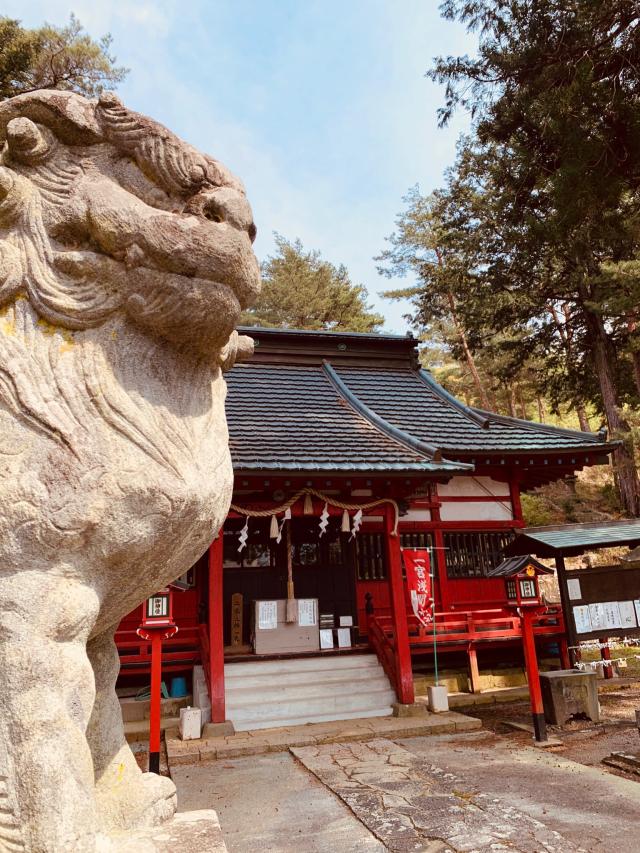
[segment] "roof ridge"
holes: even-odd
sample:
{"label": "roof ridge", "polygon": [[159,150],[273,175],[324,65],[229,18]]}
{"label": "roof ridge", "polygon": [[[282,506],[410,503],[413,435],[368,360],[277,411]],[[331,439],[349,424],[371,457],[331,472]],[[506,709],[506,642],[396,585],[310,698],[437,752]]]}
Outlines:
{"label": "roof ridge", "polygon": [[490,425],[490,419],[481,415],[475,410],[463,403],[441,386],[431,375],[426,369],[421,368],[417,371],[413,371],[423,383],[448,404],[470,419],[484,429],[488,429]]}
{"label": "roof ridge", "polygon": [[[524,419],[500,414],[487,411],[479,408],[473,407],[475,412],[491,421],[508,425],[512,424],[529,429],[534,432],[541,432],[564,435],[571,437],[581,437],[598,444],[607,443],[607,437],[605,433],[604,438],[600,433],[588,432],[531,421]],[[608,443],[618,444],[615,441]]]}
{"label": "roof ridge", "polygon": [[467,463],[457,463],[451,460],[443,459],[441,449],[420,440],[389,423],[359,399],[340,377],[327,359],[322,359],[322,368],[331,383],[342,398],[363,417],[396,442],[424,455],[427,460],[451,465],[463,470],[468,469],[473,470],[475,466]]}

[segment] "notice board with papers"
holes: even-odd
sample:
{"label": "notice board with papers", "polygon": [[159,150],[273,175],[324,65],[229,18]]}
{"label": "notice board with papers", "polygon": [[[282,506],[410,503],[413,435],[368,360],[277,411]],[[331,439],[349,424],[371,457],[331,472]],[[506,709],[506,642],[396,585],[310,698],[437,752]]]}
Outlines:
{"label": "notice board with papers", "polygon": [[619,566],[600,566],[567,571],[567,583],[570,594],[570,614],[578,640],[599,639],[606,636],[615,636],[640,637],[640,568],[626,568]]}

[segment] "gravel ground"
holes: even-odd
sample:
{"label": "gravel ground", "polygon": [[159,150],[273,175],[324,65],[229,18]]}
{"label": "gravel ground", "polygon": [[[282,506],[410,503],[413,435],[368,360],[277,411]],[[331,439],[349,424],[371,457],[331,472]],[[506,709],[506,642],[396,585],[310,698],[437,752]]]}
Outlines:
{"label": "gravel ground", "polygon": [[[635,710],[640,708],[640,681],[621,680],[619,685],[612,682],[599,695],[602,719],[598,725],[588,720],[573,720],[563,727],[548,726],[549,734],[562,740],[564,745],[553,749],[563,756],[586,766],[593,766],[610,773],[640,782],[640,775],[623,773],[600,762],[614,752],[640,753],[640,737],[635,720]],[[484,729],[524,744],[530,743],[531,735],[526,732],[517,732],[505,725],[504,720],[531,725],[530,705],[528,701],[474,707],[466,710],[482,720]]]}

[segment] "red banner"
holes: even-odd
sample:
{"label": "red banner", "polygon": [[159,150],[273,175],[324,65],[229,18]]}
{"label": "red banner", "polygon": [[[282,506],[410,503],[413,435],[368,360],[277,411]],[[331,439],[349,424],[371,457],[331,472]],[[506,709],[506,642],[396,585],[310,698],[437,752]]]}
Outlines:
{"label": "red banner", "polygon": [[407,584],[409,590],[411,603],[413,611],[418,620],[427,628],[432,622],[433,618],[433,601],[431,592],[430,559],[429,551],[425,549],[403,549],[402,554],[406,572]]}

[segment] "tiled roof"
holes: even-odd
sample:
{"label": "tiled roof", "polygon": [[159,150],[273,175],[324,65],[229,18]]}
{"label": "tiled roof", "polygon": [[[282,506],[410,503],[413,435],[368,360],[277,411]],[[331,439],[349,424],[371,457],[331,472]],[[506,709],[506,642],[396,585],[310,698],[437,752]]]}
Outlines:
{"label": "tiled roof", "polygon": [[469,408],[452,397],[433,380],[427,372],[409,369],[367,368],[339,367],[336,372],[357,397],[391,424],[441,449],[445,455],[454,456],[478,453],[518,454],[580,450],[607,451],[602,437],[595,434],[561,429]]}
{"label": "tiled roof", "polygon": [[276,365],[249,362],[237,365],[227,375],[228,389],[227,410],[232,458],[235,470],[395,472],[456,472],[466,467],[445,460],[437,461],[386,433],[360,413],[342,397],[331,382],[322,366]]}
{"label": "tiled roof", "polygon": [[543,557],[561,555],[569,556],[578,555],[593,548],[612,547],[627,545],[631,547],[640,543],[640,519],[590,523],[523,528],[516,537],[504,550],[511,554],[536,554]]}
{"label": "tiled roof", "polygon": [[603,435],[561,429],[469,408],[446,392],[426,371],[419,369],[415,340],[407,337],[347,334],[276,329],[241,329],[256,338],[256,354],[250,362],[236,365],[227,375],[228,389],[227,410],[232,458],[236,471],[327,472],[331,471],[452,473],[472,470],[482,457],[487,464],[525,457],[520,468],[533,485],[551,480],[570,470],[601,461],[617,442],[607,442]]}

